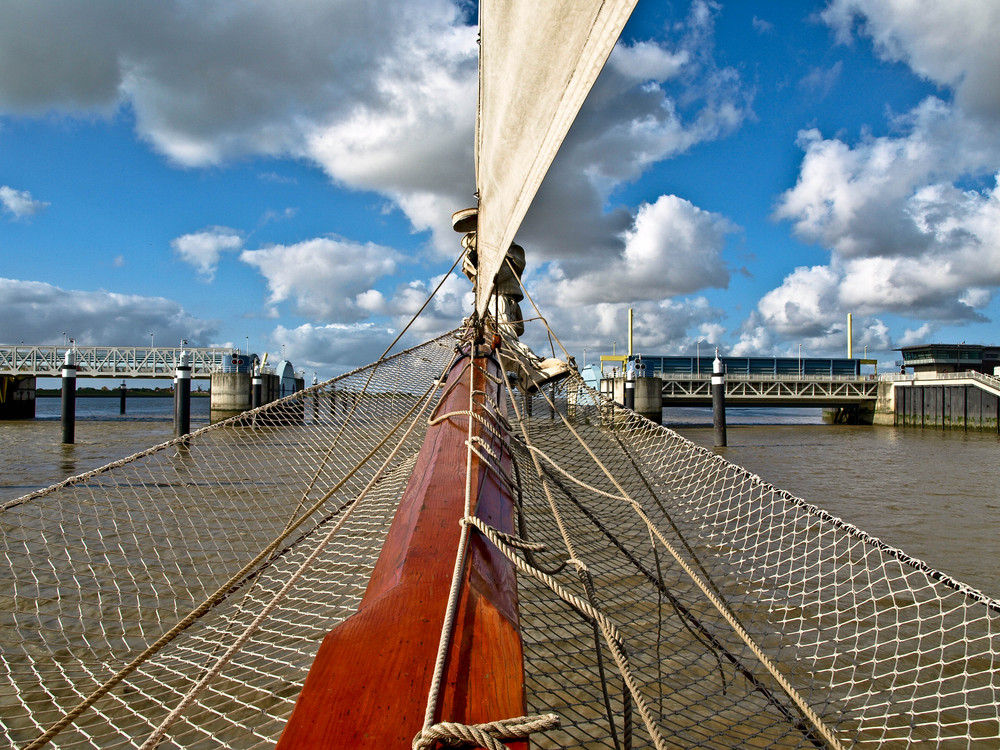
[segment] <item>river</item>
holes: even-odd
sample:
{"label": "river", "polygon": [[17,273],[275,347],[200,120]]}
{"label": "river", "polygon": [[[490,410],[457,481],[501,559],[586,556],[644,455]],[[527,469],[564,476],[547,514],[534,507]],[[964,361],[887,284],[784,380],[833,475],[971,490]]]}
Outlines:
{"label": "river", "polygon": [[[987,433],[823,424],[820,411],[807,409],[767,410],[733,409],[729,412],[728,446],[716,451],[776,486],[821,507],[948,574],[992,596],[1000,596],[1000,436]],[[0,501],[11,499],[173,438],[172,399],[134,398],[128,401],[127,414],[120,417],[118,397],[110,398],[82,398],[77,401],[76,444],[60,445],[59,398],[38,399],[35,421],[0,422]],[[664,423],[697,444],[713,447],[710,409],[664,409]],[[192,398],[192,429],[209,424],[208,398]]]}

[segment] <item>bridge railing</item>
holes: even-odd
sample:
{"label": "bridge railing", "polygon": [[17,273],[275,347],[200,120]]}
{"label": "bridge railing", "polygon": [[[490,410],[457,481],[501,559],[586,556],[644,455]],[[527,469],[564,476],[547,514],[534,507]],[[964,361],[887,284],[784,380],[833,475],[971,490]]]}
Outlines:
{"label": "bridge railing", "polygon": [[224,362],[231,359],[236,350],[232,348],[96,347],[0,345],[0,374],[13,375],[31,375],[45,377],[59,377],[67,350],[74,350],[78,377],[173,377],[182,351],[189,352],[191,359],[192,377],[207,377],[223,368]]}
{"label": "bridge railing", "polygon": [[924,382],[946,380],[972,380],[978,382],[991,389],[1000,392],[1000,378],[976,371],[969,370],[962,372],[945,373],[925,372],[913,373],[909,374],[893,373],[880,376],[881,380],[888,382],[914,382],[919,381]]}
{"label": "bridge railing", "polygon": [[[854,382],[878,380],[874,374],[851,375],[807,374],[767,374],[725,373],[726,380],[754,382]],[[664,373],[660,371],[654,371],[652,376],[665,380],[675,381],[684,380],[710,380],[712,372],[694,373]]]}

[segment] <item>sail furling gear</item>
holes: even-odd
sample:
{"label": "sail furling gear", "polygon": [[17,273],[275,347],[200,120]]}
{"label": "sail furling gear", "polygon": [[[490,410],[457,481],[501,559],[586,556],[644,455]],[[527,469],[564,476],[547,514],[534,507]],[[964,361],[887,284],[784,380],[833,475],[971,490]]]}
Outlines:
{"label": "sail furling gear", "polygon": [[[516,374],[522,389],[526,392],[534,392],[543,385],[568,377],[571,368],[566,362],[557,358],[543,358],[538,356],[525,344],[519,340],[525,329],[520,303],[524,297],[520,281],[525,265],[524,247],[512,242],[496,275],[487,311],[491,312],[497,332],[507,341],[499,354],[505,369]],[[455,230],[463,233],[462,244],[466,251],[462,264],[463,272],[475,286],[477,282],[479,263],[476,226],[477,208],[458,210],[451,219]]]}

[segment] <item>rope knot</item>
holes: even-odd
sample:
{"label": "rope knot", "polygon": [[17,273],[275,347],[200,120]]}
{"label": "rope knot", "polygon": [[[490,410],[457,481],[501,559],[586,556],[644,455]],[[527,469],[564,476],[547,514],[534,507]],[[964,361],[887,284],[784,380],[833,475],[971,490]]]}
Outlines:
{"label": "rope knot", "polygon": [[453,748],[467,745],[485,748],[489,750],[506,750],[501,740],[511,740],[526,739],[531,734],[559,727],[559,718],[554,714],[533,716],[525,716],[472,725],[450,722],[443,722],[426,727],[413,738],[411,750],[429,750],[436,741]]}

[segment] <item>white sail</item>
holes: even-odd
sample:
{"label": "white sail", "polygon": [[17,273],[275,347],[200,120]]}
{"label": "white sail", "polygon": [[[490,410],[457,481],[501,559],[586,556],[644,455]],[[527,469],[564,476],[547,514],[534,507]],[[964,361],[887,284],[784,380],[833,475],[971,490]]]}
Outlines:
{"label": "white sail", "polygon": [[484,314],[496,273],[544,176],[631,13],[637,0],[482,0],[480,7],[480,86],[476,145],[477,188],[479,193],[477,311]]}

